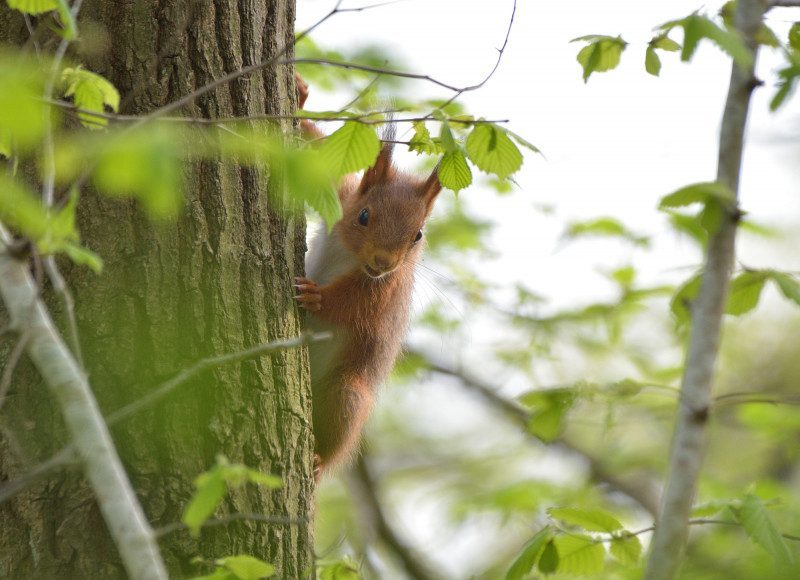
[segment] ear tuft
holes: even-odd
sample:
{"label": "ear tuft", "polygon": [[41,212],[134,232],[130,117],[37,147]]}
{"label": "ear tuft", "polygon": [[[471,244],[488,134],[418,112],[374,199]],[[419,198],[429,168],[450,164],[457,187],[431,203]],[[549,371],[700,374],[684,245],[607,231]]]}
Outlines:
{"label": "ear tuft", "polygon": [[429,177],[422,186],[420,192],[420,196],[425,202],[430,212],[431,208],[442,188],[442,186],[438,176],[438,163]]}
{"label": "ear tuft", "polygon": [[388,142],[382,148],[373,166],[366,170],[362,178],[359,188],[358,193],[363,194],[371,187],[378,184],[388,182],[394,171],[392,164],[393,144]]}

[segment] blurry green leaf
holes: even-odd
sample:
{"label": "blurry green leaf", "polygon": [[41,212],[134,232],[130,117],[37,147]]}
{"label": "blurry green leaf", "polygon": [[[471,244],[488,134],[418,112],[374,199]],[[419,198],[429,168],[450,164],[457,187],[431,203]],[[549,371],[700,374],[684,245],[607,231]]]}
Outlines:
{"label": "blurry green leaf", "polygon": [[551,389],[545,390],[531,391],[519,397],[519,401],[530,410],[530,416],[527,428],[529,432],[543,441],[548,442],[555,440],[561,433],[563,418],[574,402],[574,392],[570,389]]}
{"label": "blurry green leaf", "polygon": [[621,55],[628,44],[619,36],[615,37],[600,35],[589,35],[574,39],[570,42],[588,42],[587,46],[581,49],[576,58],[583,68],[583,81],[588,83],[588,79],[593,72],[605,72],[614,69],[619,63]]}
{"label": "blurry green leaf", "polygon": [[520,169],[523,159],[519,150],[501,128],[493,124],[484,123],[475,125],[466,140],[466,151],[470,159],[478,168],[487,173],[494,174],[503,179]]}
{"label": "blurry green leaf", "polygon": [[696,274],[678,288],[670,303],[670,309],[673,315],[676,319],[677,326],[682,326],[688,323],[691,318],[691,313],[690,306],[699,291],[701,283],[701,278],[700,274]]}
{"label": "blurry green leaf", "polygon": [[[50,106],[42,101],[45,77],[44,72],[49,63],[38,63],[25,54],[6,50],[0,50],[0,79],[2,79],[2,90],[0,90],[0,148],[5,156],[10,156],[13,149],[18,148],[24,151],[38,144],[44,133],[45,114]],[[54,109],[51,113],[55,116],[58,112]]]}
{"label": "blurry green leaf", "polygon": [[55,0],[6,0],[9,7],[31,15],[36,15],[51,11],[58,8],[58,2]]}
{"label": "blurry green leaf", "polygon": [[247,471],[248,480],[252,483],[272,489],[277,489],[282,487],[283,485],[282,479],[278,476],[264,473],[260,471],[248,468]]}
{"label": "blurry green leaf", "polygon": [[331,562],[324,562],[318,563],[319,580],[359,580],[361,577],[358,565],[349,558],[344,559]]}
{"label": "blurry green leaf", "polygon": [[510,135],[517,143],[527,148],[535,153],[541,154],[540,149],[516,133],[509,130],[505,130],[506,134]]}
{"label": "blurry green leaf", "polygon": [[796,22],[792,24],[788,33],[788,42],[790,47],[795,50],[800,51],[800,22]]}
{"label": "blurry green leaf", "polygon": [[425,229],[425,236],[431,251],[436,252],[452,249],[461,251],[480,250],[484,248],[484,239],[494,226],[492,221],[479,219],[466,213],[462,204],[453,204],[452,209],[437,219],[429,222]]}
{"label": "blurry green leaf", "polygon": [[740,503],[738,500],[726,499],[715,499],[694,506],[691,512],[691,517],[698,518],[705,518],[713,516],[717,514],[724,509],[731,507]]}
{"label": "blurry green leaf", "polygon": [[744,68],[751,66],[753,62],[753,57],[752,53],[743,41],[737,31],[721,28],[710,19],[697,13],[693,13],[684,19],[671,21],[659,27],[666,33],[676,27],[682,27],[684,32],[683,47],[680,59],[685,62],[692,58],[700,40],[707,39],[731,56],[738,66]]}
{"label": "blurry green leaf", "polygon": [[547,575],[555,572],[558,570],[560,557],[555,543],[552,539],[545,544],[538,564],[538,568],[540,572]]}
{"label": "blurry green leaf", "polygon": [[672,52],[680,50],[681,48],[680,44],[679,44],[664,34],[662,34],[655,37],[650,41],[649,45],[656,49]]}
{"label": "blurry green leaf", "polygon": [[786,52],[787,65],[778,71],[779,82],[778,85],[778,90],[770,102],[770,109],[773,111],[777,110],[794,90],[798,78],[800,78],[800,49],[794,48]]}
{"label": "blurry green leaf", "polygon": [[755,41],[759,44],[773,48],[779,47],[781,43],[774,31],[765,24],[762,24],[754,36]]}
{"label": "blurry green leaf", "polygon": [[610,553],[621,563],[625,565],[634,566],[638,565],[641,557],[642,549],[641,543],[637,537],[633,535],[628,534],[612,538],[610,546]]}
{"label": "blurry green leaf", "polygon": [[694,203],[705,203],[710,200],[714,200],[725,203],[730,203],[736,200],[732,191],[726,186],[718,182],[703,182],[693,184],[679,189],[672,193],[662,198],[659,205],[659,209],[679,207],[690,205]]}
{"label": "blurry green leaf", "polygon": [[701,225],[700,221],[696,215],[689,215],[667,210],[666,212],[669,216],[669,220],[672,227],[678,232],[686,234],[696,242],[702,246],[706,245],[708,238],[708,231]]}
{"label": "blurry green leaf", "polygon": [[647,47],[645,57],[645,68],[648,73],[654,76],[659,76],[661,68],[661,62],[659,57],[652,45]]}
{"label": "blurry green leaf", "polygon": [[274,575],[275,569],[273,565],[248,555],[237,555],[219,559],[215,562],[220,566],[224,566],[240,580],[257,580]]}
{"label": "blurry green leaf", "polygon": [[380,151],[381,144],[373,126],[355,121],[347,121],[342,127],[326,138],[319,150],[322,157],[328,165],[332,173],[338,176],[368,168],[374,163]]}
{"label": "blurry green leaf", "polygon": [[558,573],[586,575],[602,573],[605,557],[605,550],[601,544],[586,536],[565,535],[556,537],[554,541],[559,557]]}
{"label": "blurry green leaf", "polygon": [[549,526],[545,526],[529,541],[512,564],[506,575],[506,580],[520,580],[532,571],[535,564],[545,547],[549,543],[553,536],[552,530]]}
{"label": "blurry green leaf", "polygon": [[576,526],[588,531],[611,533],[623,529],[622,525],[615,517],[608,513],[598,509],[585,509],[564,507],[562,508],[555,507],[547,510],[549,516],[569,525]]}
{"label": "blurry green leaf", "polygon": [[769,276],[775,283],[786,298],[800,305],[800,284],[795,278],[788,274],[775,271],[769,271]]}
{"label": "blurry green leaf", "polygon": [[451,152],[445,153],[439,165],[438,174],[440,181],[443,186],[456,192],[469,186],[472,182],[472,174],[463,152],[457,149]]}
{"label": "blurry green leaf", "polygon": [[796,558],[795,553],[790,550],[781,534],[773,522],[761,499],[752,494],[747,494],[738,509],[732,509],[735,516],[745,529],[748,535],[771,555],[780,566],[787,567],[794,565]]}
{"label": "blurry green leaf", "polygon": [[581,222],[573,222],[568,224],[564,236],[571,239],[587,236],[596,236],[617,237],[628,240],[637,245],[647,245],[649,240],[645,237],[636,234],[629,229],[618,220],[612,217],[601,217]]}
{"label": "blurry green leaf", "polygon": [[97,254],[87,249],[73,243],[67,243],[63,249],[64,253],[70,258],[73,263],[88,267],[96,273],[100,273],[103,268],[103,261]]}
{"label": "blurry green leaf", "polygon": [[401,356],[393,368],[392,373],[393,377],[399,380],[410,378],[415,378],[419,376],[421,372],[427,370],[429,367],[428,361],[422,356],[413,352],[403,352]]}
{"label": "blurry green leaf", "polygon": [[[64,86],[64,96],[73,98],[74,103],[77,108],[99,113],[103,113],[106,106],[115,112],[119,109],[120,95],[116,88],[107,80],[101,76],[80,67],[74,68],[67,68],[63,70],[61,79]],[[86,113],[79,113],[78,115],[83,125],[90,129],[98,129],[107,126],[107,119]]]}
{"label": "blurry green leaf", "polygon": [[199,476],[194,482],[196,490],[185,510],[182,517],[182,522],[186,524],[193,536],[198,537],[202,525],[214,512],[225,495],[226,489],[225,479],[220,468],[215,467]]}
{"label": "blurry green leaf", "polygon": [[761,271],[746,271],[737,276],[731,283],[726,309],[726,313],[734,315],[742,315],[754,309],[757,305],[760,298],[761,292],[767,279],[767,272]]}
{"label": "blurry green leaf", "polygon": [[332,179],[327,166],[320,154],[319,150],[289,150],[280,162],[274,158],[273,167],[284,169],[287,180],[287,188],[290,195],[295,199],[306,204],[319,214],[321,218],[325,221],[329,231],[342,217],[342,210],[335,183]]}

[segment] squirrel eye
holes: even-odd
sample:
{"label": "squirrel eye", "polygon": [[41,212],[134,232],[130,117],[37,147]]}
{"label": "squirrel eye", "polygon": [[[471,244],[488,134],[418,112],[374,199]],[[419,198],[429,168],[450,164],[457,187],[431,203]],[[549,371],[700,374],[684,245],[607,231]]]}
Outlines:
{"label": "squirrel eye", "polygon": [[367,208],[363,208],[358,217],[358,223],[363,226],[365,226],[368,224],[369,216],[369,212]]}
{"label": "squirrel eye", "polygon": [[421,239],[423,235],[422,230],[419,230],[415,237],[414,242],[415,243],[419,241]]}

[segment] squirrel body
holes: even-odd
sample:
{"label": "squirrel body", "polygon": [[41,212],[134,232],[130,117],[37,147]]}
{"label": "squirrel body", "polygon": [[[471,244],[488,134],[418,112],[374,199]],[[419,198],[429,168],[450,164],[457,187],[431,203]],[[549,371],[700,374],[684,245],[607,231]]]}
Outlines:
{"label": "squirrel body", "polygon": [[[344,214],[329,232],[322,226],[313,239],[306,260],[306,277],[296,279],[298,305],[309,311],[308,324],[314,330],[332,332],[332,339],[313,344],[310,348],[312,389],[313,427],[316,440],[316,474],[320,474],[353,454],[374,402],[376,390],[389,374],[400,351],[409,319],[416,264],[421,258],[423,247],[422,228],[442,187],[435,169],[425,181],[396,169],[392,164],[392,144],[385,144],[375,163],[360,179],[354,175],[346,176],[337,190]],[[307,94],[307,87],[298,78],[298,91],[302,102]],[[304,123],[303,130],[314,137],[322,134],[314,127]]]}

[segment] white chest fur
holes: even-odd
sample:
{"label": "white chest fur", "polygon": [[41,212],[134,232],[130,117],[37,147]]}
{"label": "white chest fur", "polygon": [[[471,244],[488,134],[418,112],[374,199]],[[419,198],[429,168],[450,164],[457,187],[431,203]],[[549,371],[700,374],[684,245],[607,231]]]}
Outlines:
{"label": "white chest fur", "polygon": [[345,274],[359,268],[359,264],[355,256],[343,245],[334,232],[328,232],[325,224],[321,224],[313,237],[306,258],[306,275],[320,285],[325,285]]}

